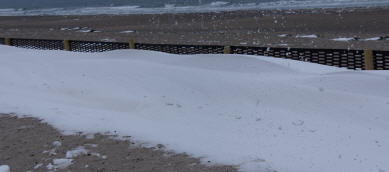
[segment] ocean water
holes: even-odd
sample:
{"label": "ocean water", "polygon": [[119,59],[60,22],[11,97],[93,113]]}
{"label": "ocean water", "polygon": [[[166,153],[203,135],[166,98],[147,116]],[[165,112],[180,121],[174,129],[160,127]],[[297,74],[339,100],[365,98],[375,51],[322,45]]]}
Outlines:
{"label": "ocean water", "polygon": [[260,9],[295,9],[318,8],[331,8],[354,7],[366,7],[389,6],[389,0],[224,0],[220,1],[210,0],[1,0],[0,7],[0,16],[15,15],[82,15],[105,14],[132,14],[167,13],[205,12],[216,11],[222,11]]}

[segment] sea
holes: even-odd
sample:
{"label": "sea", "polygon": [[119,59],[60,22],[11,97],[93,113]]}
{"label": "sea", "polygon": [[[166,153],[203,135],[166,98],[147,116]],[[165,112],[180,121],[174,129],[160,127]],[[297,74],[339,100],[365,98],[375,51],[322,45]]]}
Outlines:
{"label": "sea", "polygon": [[27,16],[54,15],[88,15],[111,14],[115,15],[132,14],[147,14],[170,13],[188,13],[209,12],[232,11],[236,10],[287,9],[299,9],[322,8],[334,8],[357,7],[374,7],[389,6],[389,0],[224,0],[220,1],[210,0],[1,0],[0,7],[0,16]]}

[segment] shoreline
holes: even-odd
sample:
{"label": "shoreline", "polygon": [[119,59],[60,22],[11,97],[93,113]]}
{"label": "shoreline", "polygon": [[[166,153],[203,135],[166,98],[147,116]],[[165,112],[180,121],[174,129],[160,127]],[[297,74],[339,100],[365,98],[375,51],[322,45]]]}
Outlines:
{"label": "shoreline", "polygon": [[0,37],[42,39],[64,39],[94,41],[127,42],[131,38],[140,43],[200,45],[236,45],[263,47],[318,48],[341,49],[363,49],[368,48],[378,50],[389,50],[389,22],[387,18],[389,14],[389,7],[381,7],[377,8],[352,8],[285,10],[245,10],[225,12],[171,14],[140,14],[128,15],[54,16],[0,16]]}
{"label": "shoreline", "polygon": [[[389,8],[389,2],[382,2],[378,3],[373,4],[369,3],[349,4],[328,4],[294,5],[290,5],[278,6],[271,3],[269,4],[256,4],[250,7],[245,4],[241,4],[237,6],[212,6],[206,10],[207,6],[196,5],[192,6],[178,6],[166,7],[160,7],[148,8],[137,5],[113,6],[80,7],[64,7],[35,8],[19,10],[22,8],[8,8],[0,9],[0,16],[79,16],[114,15],[152,15],[175,14],[193,14],[216,13],[236,12],[243,11],[278,11],[301,10],[305,10],[309,11],[318,9],[325,10],[351,9],[376,8]],[[262,7],[264,6],[270,6],[268,7]],[[7,12],[12,12],[7,14]]]}

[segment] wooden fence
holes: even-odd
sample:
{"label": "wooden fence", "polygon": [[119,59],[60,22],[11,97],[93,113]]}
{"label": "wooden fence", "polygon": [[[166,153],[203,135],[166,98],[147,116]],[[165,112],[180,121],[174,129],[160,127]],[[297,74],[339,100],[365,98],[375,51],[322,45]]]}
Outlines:
{"label": "wooden fence", "polygon": [[151,44],[135,43],[132,39],[128,42],[102,42],[88,41],[66,40],[54,40],[32,39],[4,38],[0,38],[0,44],[26,48],[49,50],[65,50],[79,52],[100,52],[121,49],[137,49],[158,51],[176,54],[238,54],[257,55],[268,56],[309,62],[352,69],[363,70],[389,70],[389,51],[363,50],[331,49],[317,49],[295,48],[283,48],[261,47],[235,46],[207,45],[185,45],[163,44]]}

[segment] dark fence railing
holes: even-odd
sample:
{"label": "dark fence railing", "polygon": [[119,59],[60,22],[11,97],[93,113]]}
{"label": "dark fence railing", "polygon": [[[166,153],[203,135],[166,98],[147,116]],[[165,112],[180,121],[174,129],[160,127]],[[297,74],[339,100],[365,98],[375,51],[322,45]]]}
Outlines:
{"label": "dark fence railing", "polygon": [[288,48],[276,48],[254,47],[232,46],[231,48],[233,54],[243,54],[256,55],[269,56],[290,59],[315,63],[332,66],[343,67],[350,69],[365,69],[364,58],[364,50],[354,50],[332,49],[310,49]]}
{"label": "dark fence railing", "polygon": [[[121,49],[128,49],[132,47],[136,49],[158,51],[175,54],[220,54],[227,53],[236,54],[259,55],[290,59],[315,63],[352,69],[365,69],[365,61],[368,59],[365,55],[367,51],[363,50],[331,49],[317,49],[295,48],[281,48],[234,46],[206,45],[184,45],[162,44],[152,44],[134,43],[134,44],[122,42],[105,42],[83,41],[69,40],[71,41],[55,40],[21,39],[13,39],[0,38],[0,44],[6,44],[17,47],[37,49],[52,50],[68,50],[78,52],[100,52]],[[376,70],[389,70],[389,51],[371,51],[372,53],[371,62]]]}
{"label": "dark fence railing", "polygon": [[64,44],[62,40],[46,40],[28,39],[10,39],[10,44],[13,46],[24,48],[38,49],[47,50],[64,50]]}
{"label": "dark fence railing", "polygon": [[0,38],[0,44],[3,44],[4,46],[5,42],[5,38]]}
{"label": "dark fence railing", "polygon": [[389,70],[389,51],[373,51],[374,57],[374,69],[379,70]]}
{"label": "dark fence railing", "polygon": [[101,42],[83,41],[72,41],[74,40],[68,42],[70,42],[70,47],[71,51],[80,52],[101,52],[114,50],[121,49],[129,49],[129,44],[127,43],[109,42]]}

